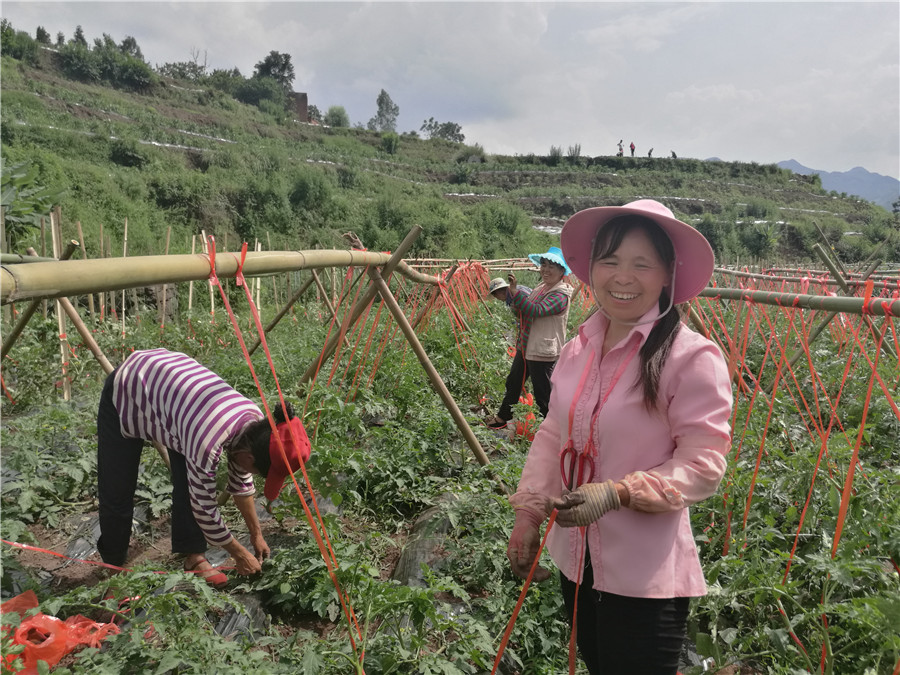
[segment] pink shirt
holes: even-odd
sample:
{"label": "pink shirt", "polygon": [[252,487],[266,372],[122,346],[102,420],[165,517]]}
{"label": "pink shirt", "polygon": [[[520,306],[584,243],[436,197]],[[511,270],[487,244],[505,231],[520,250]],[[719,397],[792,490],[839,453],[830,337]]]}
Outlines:
{"label": "pink shirt", "polygon": [[[586,529],[596,589],[632,597],[661,598],[705,595],[706,586],[690,524],[688,506],[714,494],[724,473],[730,444],[731,384],[725,360],[715,343],[681,325],[659,380],[659,412],[649,413],[643,403],[641,386],[635,387],[640,371],[639,354],[634,353],[595,419],[594,482],[625,480],[631,499],[630,507],[609,513]],[[577,335],[565,345],[553,373],[549,413],[536,434],[516,493],[510,500],[514,506],[541,510],[542,496],[559,497],[564,489],[559,459],[568,437],[568,417],[576,389],[593,352],[593,360],[574,410],[572,436],[576,450],[582,450],[588,439],[593,415],[623,361],[633,353],[636,341],[642,345],[654,324],[634,326],[628,336],[601,358],[607,319],[597,312],[580,327]],[[581,580],[579,565],[580,528],[553,528],[548,538],[548,552],[569,580]],[[655,307],[644,318],[659,314]]]}

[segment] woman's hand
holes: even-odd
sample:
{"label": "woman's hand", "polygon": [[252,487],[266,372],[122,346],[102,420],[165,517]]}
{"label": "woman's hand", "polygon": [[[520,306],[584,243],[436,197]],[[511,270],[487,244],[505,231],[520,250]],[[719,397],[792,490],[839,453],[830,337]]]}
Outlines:
{"label": "woman's hand", "polygon": [[556,521],[561,527],[584,527],[598,520],[609,511],[619,509],[621,505],[616,485],[609,480],[603,483],[589,483],[582,485],[575,490],[554,501],[554,506],[558,511]]}
{"label": "woman's hand", "polygon": [[260,533],[251,538],[251,543],[256,554],[256,559],[261,562],[270,557],[271,553],[269,546]]}
{"label": "woman's hand", "polygon": [[507,278],[509,285],[507,289],[507,292],[511,297],[517,295],[517,281],[515,275],[512,273],[510,273]]}
{"label": "woman's hand", "polygon": [[242,575],[251,575],[256,574],[262,571],[261,561],[255,557],[241,544],[236,539],[232,537],[231,541],[224,547],[236,562],[236,571]]}
{"label": "woman's hand", "polygon": [[[516,521],[510,539],[507,551],[507,556],[514,574],[519,578],[526,579],[540,547],[540,525],[542,521],[538,514],[530,509],[517,509]],[[539,582],[550,578],[550,572],[546,569],[539,566],[535,569],[534,580]]]}

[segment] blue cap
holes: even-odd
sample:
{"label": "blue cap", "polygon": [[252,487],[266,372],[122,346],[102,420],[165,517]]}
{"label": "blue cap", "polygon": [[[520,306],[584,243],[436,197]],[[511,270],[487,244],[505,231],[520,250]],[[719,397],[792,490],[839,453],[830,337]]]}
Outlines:
{"label": "blue cap", "polygon": [[553,246],[555,247],[550,247],[546,253],[538,254],[529,254],[528,257],[535,265],[540,266],[542,258],[557,264],[564,268],[565,275],[571,274],[571,271],[563,256],[561,248]]}

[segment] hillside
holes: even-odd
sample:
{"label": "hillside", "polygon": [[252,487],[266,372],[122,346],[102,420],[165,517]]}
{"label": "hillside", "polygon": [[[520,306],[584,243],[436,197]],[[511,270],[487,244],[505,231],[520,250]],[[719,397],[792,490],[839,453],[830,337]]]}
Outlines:
{"label": "hillside", "polygon": [[[551,148],[547,156],[487,156],[479,146],[348,128],[331,128],[299,123],[281,111],[242,104],[220,89],[154,76],[151,84],[137,92],[84,83],[63,76],[55,53],[46,49],[30,62],[2,57],[2,150],[5,186],[10,167],[33,168],[35,186],[59,191],[64,237],[78,238],[76,224],[81,223],[88,255],[99,255],[101,227],[105,251],[121,251],[127,218],[129,255],[161,253],[168,237],[171,252],[188,252],[192,235],[204,230],[227,242],[258,240],[264,248],[345,247],[341,234],[353,230],[371,250],[390,250],[415,223],[425,228],[412,253],[419,256],[478,258],[518,256],[545,247],[568,216],[587,206],[620,204],[641,197],[657,198],[707,234],[722,262],[742,262],[760,258],[799,261],[815,259],[810,247],[821,240],[817,224],[845,262],[865,260],[884,239],[892,239],[878,254],[893,260],[900,257],[895,217],[874,204],[824,191],[818,177],[806,177],[772,165],[660,158],[584,157],[574,149]],[[41,251],[36,228],[6,223],[16,252],[32,244]]]}

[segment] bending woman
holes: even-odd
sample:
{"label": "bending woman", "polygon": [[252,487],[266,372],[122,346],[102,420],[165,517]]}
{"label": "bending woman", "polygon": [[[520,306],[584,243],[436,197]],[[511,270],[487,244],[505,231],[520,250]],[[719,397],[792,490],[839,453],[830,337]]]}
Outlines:
{"label": "bending woman", "polygon": [[[590,674],[675,675],[685,632],[690,598],[705,595],[706,586],[691,528],[688,507],[714,494],[724,473],[730,444],[731,387],[726,361],[715,344],[681,324],[676,305],[690,300],[709,284],[714,264],[712,250],[703,236],[654,200],[641,200],[622,206],[582,210],[567,221],[561,235],[562,250],[575,275],[590,286],[599,310],[580,326],[577,336],[567,343],[554,370],[550,413],[535,435],[516,494],[511,499],[517,514],[507,553],[515,575],[526,577],[539,547],[541,522],[557,507],[557,524],[548,537],[548,551],[561,572],[562,594],[571,617],[577,594],[577,645]],[[538,579],[546,579],[550,572],[539,568]]]}
{"label": "bending woman", "polygon": [[[276,430],[285,452],[281,452],[276,436],[259,408],[215,374],[184,354],[160,349],[133,352],[106,380],[98,409],[98,486],[100,537],[96,545],[104,562],[118,566],[125,564],[131,535],[135,493],[144,440],[156,441],[170,449],[172,496],[171,536],[173,553],[184,554],[184,570],[200,572],[211,585],[220,586],[228,582],[224,573],[214,571],[205,556],[208,544],[224,548],[235,560],[238,573],[248,575],[261,571],[261,561],[271,553],[262,535],[255,507],[253,474],[265,476],[264,495],[271,501],[277,497],[286,479],[309,458],[311,447],[301,420],[279,405],[275,411]],[[247,526],[255,556],[234,538],[220,515],[216,500],[216,473],[220,461],[227,461],[227,491],[232,495]]]}

